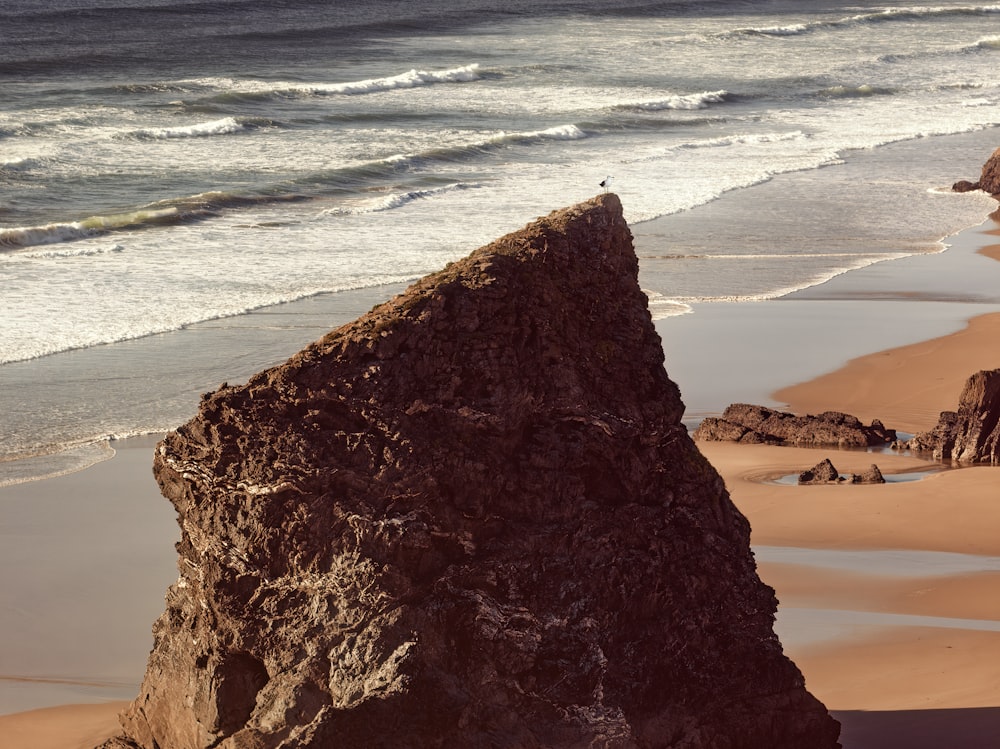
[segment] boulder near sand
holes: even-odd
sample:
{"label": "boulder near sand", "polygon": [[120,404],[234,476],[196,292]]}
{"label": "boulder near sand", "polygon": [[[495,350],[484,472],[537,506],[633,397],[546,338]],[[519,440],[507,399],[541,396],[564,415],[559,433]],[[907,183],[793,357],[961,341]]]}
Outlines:
{"label": "boulder near sand", "polygon": [[984,165],[979,181],[960,180],[954,184],[952,189],[957,192],[965,192],[980,189],[995,196],[1000,197],[1000,147],[993,152]]}
{"label": "boulder near sand", "polygon": [[941,412],[938,424],[931,430],[918,434],[902,446],[911,450],[931,452],[935,459],[967,463],[1000,464],[1000,370],[985,370],[976,373],[967,380],[959,399],[958,410]]}
{"label": "boulder near sand", "polygon": [[696,449],[681,422],[682,400],[664,368],[662,349],[637,280],[637,261],[619,199],[607,194],[540,220],[471,254],[237,388],[225,386],[203,399],[198,416],[163,439],[155,454],[155,478],[179,514],[179,579],[169,590],[140,694],[122,714],[123,734],[105,746],[153,749],[218,749],[418,747],[664,747],[692,749],[826,749],[838,746],[839,725],[807,690],[772,630],[777,600],[756,574],[747,522],[731,502],[722,480]]}

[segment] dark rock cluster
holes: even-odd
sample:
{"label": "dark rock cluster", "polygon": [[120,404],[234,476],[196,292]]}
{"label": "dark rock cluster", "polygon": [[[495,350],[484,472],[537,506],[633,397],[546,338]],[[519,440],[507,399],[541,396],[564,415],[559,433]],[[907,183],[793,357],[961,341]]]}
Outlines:
{"label": "dark rock cluster", "polygon": [[962,463],[1000,464],[1000,370],[984,370],[973,375],[967,380],[960,397],[957,411],[944,411],[940,415],[938,424],[931,430],[916,435],[907,442],[900,443],[897,447],[922,452],[930,452],[936,460],[949,460]]}
{"label": "dark rock cluster", "polygon": [[896,438],[895,430],[885,428],[880,421],[874,420],[870,426],[866,426],[854,416],[833,411],[815,415],[799,416],[757,405],[743,404],[732,404],[726,408],[721,417],[710,417],[703,420],[693,435],[696,440],[713,441],[731,441],[746,444],[771,444],[800,446],[823,445],[836,445],[842,447],[862,447],[892,443]]}
{"label": "dark rock cluster", "polygon": [[851,474],[850,479],[844,478],[829,459],[824,459],[819,464],[799,474],[798,481],[799,485],[848,483],[852,484],[882,484],[886,483],[883,475],[877,465],[873,464],[867,469],[859,473]]}
{"label": "dark rock cluster", "polygon": [[155,749],[445,748],[661,747],[679,749],[833,749],[840,727],[809,692],[772,630],[777,600],[756,574],[746,521],[681,424],[682,402],[664,367],[662,350],[637,281],[637,262],[618,198],[608,194],[549,216],[470,255],[238,387],[225,387],[204,398],[197,416],[158,445],[154,469],[163,493],[178,511],[178,580],[169,590],[140,694],[122,714],[123,735],[107,746]]}

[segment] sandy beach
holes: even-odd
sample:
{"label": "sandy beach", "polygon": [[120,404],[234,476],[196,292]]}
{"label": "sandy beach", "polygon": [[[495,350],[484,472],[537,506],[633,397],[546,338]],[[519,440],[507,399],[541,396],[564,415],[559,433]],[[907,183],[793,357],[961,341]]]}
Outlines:
{"label": "sandy beach", "polygon": [[[750,519],[761,578],[775,588],[780,602],[777,629],[787,652],[805,674],[808,688],[842,721],[844,748],[978,749],[996,746],[1000,725],[1000,506],[995,501],[1000,469],[986,467],[926,472],[933,465],[911,455],[698,443],[726,480],[734,501]],[[159,495],[149,469],[153,439],[118,443],[115,457],[86,470],[53,479],[0,488],[0,501],[8,507],[0,550],[17,583],[4,588],[13,603],[5,608],[0,680],[0,749],[89,747],[116,731],[116,714],[137,689],[151,641],[150,626],[162,609],[162,593],[175,577],[173,544],[177,534],[171,508]],[[968,307],[944,305],[926,313],[943,319],[948,334],[843,361],[845,346],[808,362],[748,375],[748,393],[800,413],[839,409],[910,432],[932,427],[940,410],[955,407],[964,380],[977,369],[1000,367],[1000,312],[955,320]],[[658,323],[672,373],[672,347],[691,339],[679,384],[699,374],[696,360],[704,342],[742,308],[770,320],[746,346],[779,346],[791,359],[799,316],[789,320],[784,311],[810,305],[834,327],[870,311],[862,302],[793,301],[732,306],[715,316],[697,314]],[[885,474],[910,478],[880,486],[798,487],[773,481],[812,466],[827,456],[845,474],[877,463]],[[998,257],[990,223],[971,236],[983,257]],[[887,316],[888,340],[899,340],[909,307],[898,306],[896,328]],[[703,408],[719,410],[718,393],[728,383],[719,380]],[[88,501],[69,513],[57,511],[68,496]],[[790,338],[775,345],[775,329],[784,318]],[[699,369],[707,380],[714,369],[707,351]],[[682,325],[702,329],[669,339]],[[869,348],[885,339],[874,334],[861,340]]]}
{"label": "sandy beach", "polygon": [[[750,521],[762,579],[775,587],[780,603],[777,628],[787,652],[805,674],[808,688],[843,722],[842,744],[849,749],[878,749],[885,747],[980,749],[997,746],[1000,729],[1000,594],[1000,506],[996,502],[1000,468],[974,467],[928,473],[926,477],[878,486],[778,486],[772,480],[807,469],[828,456],[843,474],[861,470],[874,461],[887,474],[911,474],[921,468],[921,459],[899,454],[700,443],[701,449],[725,478],[734,500]],[[977,370],[1000,368],[1000,355],[995,344],[1000,334],[1000,314],[978,316],[956,333],[858,358],[833,372],[774,392],[773,400],[800,414],[836,409],[913,433],[933,427],[941,410],[954,409],[966,378]],[[998,245],[981,247],[980,254],[997,259]],[[997,233],[987,225],[980,234],[985,238]]]}

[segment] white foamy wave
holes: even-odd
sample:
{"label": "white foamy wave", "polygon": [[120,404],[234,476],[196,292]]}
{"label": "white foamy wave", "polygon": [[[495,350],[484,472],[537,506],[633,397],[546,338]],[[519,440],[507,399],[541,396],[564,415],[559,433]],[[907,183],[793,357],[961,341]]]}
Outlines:
{"label": "white foamy wave", "polygon": [[79,222],[55,223],[31,227],[19,227],[0,229],[0,247],[7,248],[13,248],[72,241],[93,236],[98,232],[93,229],[85,228],[80,221]]}
{"label": "white foamy wave", "polygon": [[857,86],[848,86],[840,85],[821,90],[819,93],[820,96],[832,98],[863,98],[880,95],[890,95],[896,92],[892,88],[874,86],[867,84]]}
{"label": "white foamy wave", "polygon": [[0,487],[11,486],[37,480],[52,478],[80,471],[114,457],[116,452],[106,440],[96,442],[88,442],[77,445],[71,445],[52,452],[29,455],[13,455],[10,459],[0,460]]}
{"label": "white foamy wave", "polygon": [[511,132],[501,131],[483,139],[408,155],[397,154],[381,159],[375,163],[396,166],[403,168],[412,165],[440,159],[449,160],[465,157],[473,157],[485,151],[506,145],[529,144],[539,141],[555,140],[560,141],[574,141],[588,138],[588,134],[573,123],[535,131]]}
{"label": "white foamy wave", "polygon": [[694,110],[707,108],[710,104],[724,103],[730,93],[724,90],[682,95],[674,95],[663,99],[627,103],[617,107],[624,109],[635,109],[645,111],[680,110]]}
{"label": "white foamy wave", "polygon": [[648,301],[647,305],[653,320],[659,320],[691,313],[693,310],[690,305],[678,300],[667,297],[657,292],[649,290],[643,290],[647,297]]}
{"label": "white foamy wave", "polygon": [[772,27],[753,27],[738,29],[729,33],[736,34],[751,35],[774,36],[794,36],[804,34],[811,30],[810,26],[806,24],[793,24],[791,25]]}
{"label": "white foamy wave", "polygon": [[918,6],[890,8],[848,16],[835,20],[826,20],[780,26],[764,27],[748,27],[733,29],[713,36],[724,39],[753,36],[788,37],[803,35],[817,30],[832,29],[842,29],[859,25],[927,18],[941,16],[986,15],[1000,12],[1000,5],[970,5],[953,7],[943,6]]}
{"label": "white foamy wave", "polygon": [[981,39],[976,42],[976,47],[981,49],[994,50],[1000,50],[1000,36],[993,36],[991,37],[986,37]]}
{"label": "white foamy wave", "polygon": [[925,17],[959,15],[976,15],[1000,13],[1000,5],[994,4],[990,5],[976,5],[951,7],[945,6],[907,6],[860,14],[845,19],[840,23],[867,23],[884,21],[903,20]]}
{"label": "white foamy wave", "polygon": [[543,139],[566,140],[566,141],[583,139],[587,137],[586,133],[577,126],[572,124],[552,127],[544,130],[519,133],[505,134],[500,136],[495,140],[525,140],[541,138]]}
{"label": "white foamy wave", "polygon": [[356,201],[349,205],[323,210],[320,215],[358,215],[381,212],[402,207],[418,200],[430,198],[451,192],[479,187],[479,185],[460,183],[455,183],[439,188],[412,191],[384,196],[379,199]]}
{"label": "white foamy wave", "polygon": [[161,128],[154,128],[135,130],[128,134],[132,137],[153,140],[223,135],[237,133],[247,129],[235,117],[227,117],[221,119],[190,125]]}
{"label": "white foamy wave", "polygon": [[175,315],[168,315],[164,318],[152,318],[133,321],[117,318],[97,327],[86,329],[65,329],[63,337],[34,338],[27,330],[23,341],[15,341],[4,348],[0,348],[0,365],[42,358],[50,355],[139,339],[154,335],[181,330],[196,324],[236,317],[264,308],[305,299],[323,294],[414,282],[418,276],[410,274],[377,276],[299,290],[275,291],[270,294],[236,301],[220,298],[220,302],[232,305],[223,308],[177,309]]}
{"label": "white foamy wave", "polygon": [[36,158],[28,157],[22,157],[0,162],[0,171],[13,172],[27,171],[38,166],[40,162]]}
{"label": "white foamy wave", "polygon": [[353,95],[408,88],[439,83],[459,83],[479,80],[478,63],[442,71],[419,71],[414,69],[395,76],[317,87],[307,89],[320,93],[333,93]]}
{"label": "white foamy wave", "polygon": [[801,131],[790,131],[792,132],[780,133],[742,134],[687,142],[672,147],[667,150],[690,149],[708,147],[723,147],[737,145],[751,145],[782,142],[807,140],[809,136]]}
{"label": "white foamy wave", "polygon": [[17,260],[26,259],[55,259],[77,257],[90,257],[123,252],[125,248],[119,244],[98,247],[88,247],[68,249],[59,249],[36,251],[23,252],[16,255]]}
{"label": "white foamy wave", "polygon": [[199,87],[219,90],[237,94],[286,96],[319,95],[362,95],[401,89],[408,89],[436,84],[474,82],[480,79],[478,63],[436,72],[413,69],[393,76],[338,83],[307,83],[283,81],[258,81],[228,78],[206,78],[181,82]]}
{"label": "white foamy wave", "polygon": [[979,98],[962,101],[960,106],[967,107],[976,107],[991,106],[995,104],[992,100],[985,98]]}

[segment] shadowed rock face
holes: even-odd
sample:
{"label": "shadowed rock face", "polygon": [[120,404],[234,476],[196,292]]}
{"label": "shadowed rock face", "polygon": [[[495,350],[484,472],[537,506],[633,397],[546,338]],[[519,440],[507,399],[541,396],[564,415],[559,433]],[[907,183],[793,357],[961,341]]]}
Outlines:
{"label": "shadowed rock face", "polygon": [[961,394],[957,411],[941,412],[938,424],[930,431],[915,435],[904,447],[919,451],[931,451],[935,459],[971,463],[1000,464],[1000,370],[985,370],[972,375],[967,381]]}
{"label": "shadowed rock face", "polygon": [[242,386],[206,395],[197,417],[165,438],[157,452],[154,471],[182,526],[178,581],[169,591],[140,695],[121,716],[126,735],[113,745],[168,749],[299,747],[627,747],[823,749],[837,745],[838,725],[809,693],[772,632],[775,597],[756,575],[747,522],[732,505],[719,476],[698,453],[680,422],[683,405],[663,366],[662,350],[637,282],[637,262],[617,197],[606,195],[547,217],[468,256]]}

